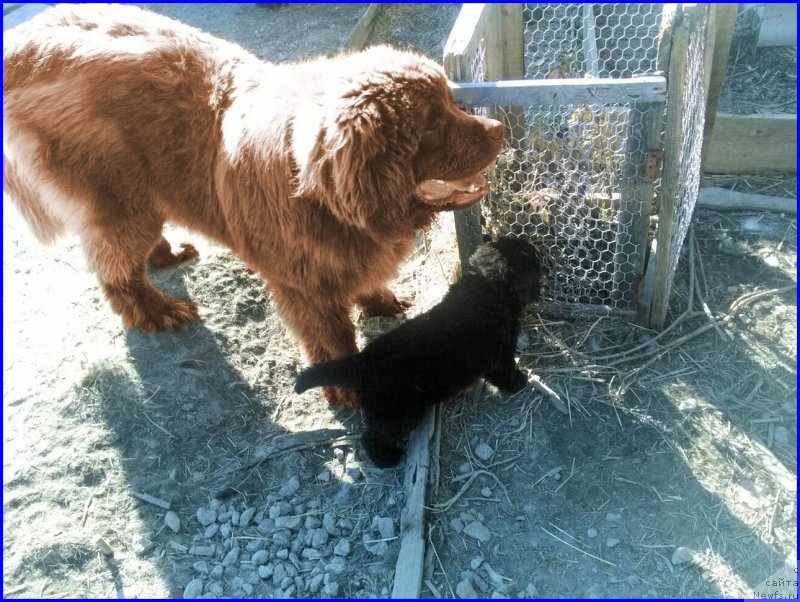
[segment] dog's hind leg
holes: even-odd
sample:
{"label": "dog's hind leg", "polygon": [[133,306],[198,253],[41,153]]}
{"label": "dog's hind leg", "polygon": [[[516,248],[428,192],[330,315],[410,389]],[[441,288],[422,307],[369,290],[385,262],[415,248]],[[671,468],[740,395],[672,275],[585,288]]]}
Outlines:
{"label": "dog's hind leg", "polygon": [[123,217],[95,215],[91,223],[82,231],[81,236],[89,263],[95,268],[101,286],[113,309],[122,316],[126,329],[138,328],[146,332],[178,330],[200,319],[195,304],[191,301],[184,301],[172,298],[154,288],[147,278],[146,269],[147,258],[155,251],[157,258],[162,251],[155,250],[161,243],[162,220],[142,212]]}
{"label": "dog's hind leg", "polygon": [[199,259],[199,253],[193,245],[186,243],[181,244],[182,251],[177,253],[173,253],[169,242],[162,236],[161,240],[159,241],[150,253],[148,260],[150,266],[155,269],[165,269],[187,261]]}

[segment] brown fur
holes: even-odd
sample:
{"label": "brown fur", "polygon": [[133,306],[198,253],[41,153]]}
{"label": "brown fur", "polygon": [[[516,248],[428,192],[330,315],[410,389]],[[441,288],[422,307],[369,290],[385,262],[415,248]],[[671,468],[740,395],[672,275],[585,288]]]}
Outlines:
{"label": "brown fur", "polygon": [[198,256],[191,246],[174,255],[160,233],[167,219],[196,230],[228,246],[268,281],[277,305],[302,342],[310,361],[319,363],[357,350],[349,309],[356,303],[375,314],[392,314],[405,308],[385,286],[410,248],[414,231],[428,225],[436,211],[452,209],[461,202],[426,201],[414,191],[426,179],[458,180],[475,174],[494,160],[504,140],[501,123],[468,115],[453,103],[442,68],[423,57],[381,46],[354,54],[287,65],[264,63],[237,46],[169,19],[129,6],[61,5],[4,34],[4,186],[42,241],[52,241],[66,228],[77,231],[106,296],[127,327],[151,331],[178,329],[199,319],[195,304],[166,296],[149,284],[145,264],[163,268]]}

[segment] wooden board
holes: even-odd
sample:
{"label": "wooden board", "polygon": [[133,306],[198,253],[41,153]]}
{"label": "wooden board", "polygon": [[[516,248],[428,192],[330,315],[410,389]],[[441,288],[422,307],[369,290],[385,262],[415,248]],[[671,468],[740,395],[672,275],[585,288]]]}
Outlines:
{"label": "wooden board", "polygon": [[705,167],[706,173],[745,174],[755,174],[773,170],[796,173],[796,115],[784,114],[735,115],[718,112],[712,132],[709,153]]}
{"label": "wooden board", "polygon": [[360,50],[365,47],[374,29],[375,23],[378,17],[382,14],[385,9],[385,5],[378,3],[371,3],[364,14],[354,28],[344,46],[345,49]]}
{"label": "wooden board", "polygon": [[795,199],[747,193],[716,187],[705,187],[700,189],[697,203],[702,207],[716,210],[747,211],[771,211],[796,215],[797,209],[797,200]]}
{"label": "wooden board", "polygon": [[757,44],[758,47],[777,46],[796,46],[797,10],[796,4],[776,3],[765,5],[761,14],[761,22]]}
{"label": "wooden board", "polygon": [[412,432],[406,457],[404,488],[406,496],[406,502],[401,514],[400,534],[401,538],[400,550],[395,568],[392,598],[399,599],[418,598],[421,590],[425,549],[425,505],[430,457],[430,441],[435,427],[435,411],[433,406],[427,410],[422,423]]}
{"label": "wooden board", "polygon": [[666,79],[662,76],[645,76],[636,78],[622,79],[583,78],[531,80],[519,80],[472,83],[450,83],[456,100],[469,106],[511,105],[538,106],[565,104],[618,104],[636,102],[666,102]]}

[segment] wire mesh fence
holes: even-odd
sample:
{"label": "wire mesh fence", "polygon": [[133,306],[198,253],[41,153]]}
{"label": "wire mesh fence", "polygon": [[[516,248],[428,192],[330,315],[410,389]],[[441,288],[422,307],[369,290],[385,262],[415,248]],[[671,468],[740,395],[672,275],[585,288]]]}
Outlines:
{"label": "wire mesh fence", "polygon": [[[477,245],[485,234],[527,237],[538,245],[550,274],[539,309],[551,315],[600,314],[617,313],[642,318],[645,270],[656,225],[651,216],[659,210],[660,171],[648,169],[650,159],[662,156],[665,107],[646,102],[607,102],[599,96],[595,102],[545,104],[522,107],[499,105],[472,108],[506,122],[508,143],[490,176],[491,189],[484,202],[458,215],[459,237]],[[522,10],[525,78],[560,80],[567,77],[633,78],[656,72],[663,4],[530,4]],[[672,212],[657,219],[674,221],[669,255],[668,290],[695,204],[699,182],[704,110],[703,65],[705,23],[700,23],[690,44],[681,119],[680,184],[676,202],[667,204]],[[486,79],[486,41],[482,38],[471,58],[468,78],[478,83]]]}

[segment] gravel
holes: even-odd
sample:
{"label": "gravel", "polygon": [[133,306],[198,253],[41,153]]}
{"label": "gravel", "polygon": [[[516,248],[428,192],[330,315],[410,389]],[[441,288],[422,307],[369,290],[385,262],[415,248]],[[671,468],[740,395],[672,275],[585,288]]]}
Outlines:
{"label": "gravel", "polygon": [[484,442],[481,442],[475,447],[474,452],[477,457],[484,461],[489,460],[493,456],[494,452],[493,448]]}
{"label": "gravel", "polygon": [[179,533],[181,525],[180,519],[177,514],[173,511],[168,511],[164,518],[164,524],[175,533]]}
{"label": "gravel", "polygon": [[210,508],[200,508],[197,512],[196,517],[199,523],[204,526],[207,526],[217,521],[217,512]]}
{"label": "gravel", "polygon": [[487,542],[491,539],[491,534],[488,528],[480,522],[476,520],[469,523],[464,529],[464,534],[474,538],[483,543]]}
{"label": "gravel", "polygon": [[190,599],[199,597],[203,592],[203,587],[204,585],[202,580],[195,578],[188,583],[184,589],[183,596],[184,599]]}

